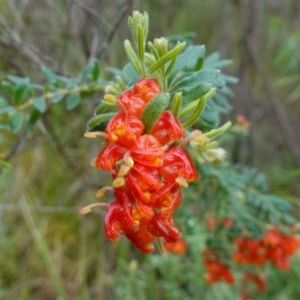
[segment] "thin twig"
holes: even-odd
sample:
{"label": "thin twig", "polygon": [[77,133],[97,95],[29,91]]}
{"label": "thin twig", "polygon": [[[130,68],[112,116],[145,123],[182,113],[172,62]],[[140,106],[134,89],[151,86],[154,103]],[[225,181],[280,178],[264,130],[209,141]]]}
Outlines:
{"label": "thin twig", "polygon": [[286,146],[289,151],[290,152],[297,167],[300,167],[300,151],[294,136],[294,134],[285,113],[280,101],[277,97],[272,87],[272,83],[267,70],[259,56],[257,52],[257,46],[254,40],[249,38],[246,42],[247,42],[247,48],[250,57],[255,67],[263,85],[265,91],[276,116],[283,139]]}
{"label": "thin twig", "polygon": [[104,55],[113,39],[113,38],[117,31],[123,20],[127,15],[129,11],[132,7],[134,2],[134,0],[128,0],[127,3],[120,12],[118,17],[116,19],[115,23],[106,40],[102,45],[98,51],[97,56],[99,58],[101,58],[103,54]]}

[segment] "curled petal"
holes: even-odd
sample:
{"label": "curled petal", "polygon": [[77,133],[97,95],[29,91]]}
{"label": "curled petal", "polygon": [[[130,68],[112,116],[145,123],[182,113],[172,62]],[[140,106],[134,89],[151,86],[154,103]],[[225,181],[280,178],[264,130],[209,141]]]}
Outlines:
{"label": "curled petal", "polygon": [[165,182],[163,187],[159,190],[156,192],[152,193],[151,197],[151,201],[155,202],[155,207],[161,209],[161,214],[167,215],[173,212],[176,208],[180,206],[182,202],[182,195],[180,186],[176,183],[171,183]]}
{"label": "curled petal", "polygon": [[164,153],[164,150],[158,140],[153,136],[148,134],[145,134],[138,138],[138,139],[135,145],[130,148],[131,153],[131,157],[132,157],[134,161],[147,166],[151,166],[156,167],[161,166],[163,162],[162,158]]}
{"label": "curled petal", "polygon": [[111,119],[106,128],[106,132],[108,136],[108,140],[111,142],[118,142],[125,146],[131,146],[135,144],[137,138],[141,136],[143,132],[145,127],[141,120],[135,116],[131,114],[126,114],[121,112],[116,115]]}
{"label": "curled petal", "polygon": [[133,200],[129,197],[128,193],[122,188],[117,188],[113,190],[117,201],[122,204],[123,210],[124,210],[123,214],[123,218],[125,225],[121,226],[124,231],[136,230],[134,229],[138,226],[138,222],[135,221],[132,215],[132,204]]}
{"label": "curled petal", "polygon": [[134,85],[133,90],[134,94],[135,94],[143,99],[146,103],[150,101],[153,97],[161,92],[161,90],[157,81],[153,78],[144,78],[139,81]]}
{"label": "curled petal", "polygon": [[164,184],[159,180],[159,172],[157,168],[135,164],[133,168],[128,172],[126,179],[126,186],[137,200],[146,201],[146,202],[150,201],[151,194],[150,191],[158,189]]}
{"label": "curled petal", "polygon": [[126,91],[119,97],[119,101],[117,102],[118,106],[123,105],[127,111],[127,112],[132,114],[138,117],[140,116],[143,109],[146,103],[145,100],[140,97],[136,95],[131,91]]}
{"label": "curled petal", "polygon": [[150,134],[154,135],[162,145],[173,143],[173,142],[181,139],[182,138],[184,134],[184,130],[179,120],[169,111],[164,111],[159,117],[155,124],[151,130]]}
{"label": "curled petal", "polygon": [[104,222],[105,228],[105,234],[107,238],[112,239],[120,238],[121,237],[119,233],[121,229],[121,223],[123,216],[124,218],[124,213],[123,206],[118,202],[114,202],[109,205],[109,206],[106,213]]}
{"label": "curled petal", "polygon": [[140,237],[135,234],[126,234],[126,237],[132,242],[134,246],[144,253],[148,254],[149,253],[153,252],[154,248],[153,244],[151,243],[145,243],[141,241]]}
{"label": "curled petal", "polygon": [[150,233],[158,237],[164,237],[167,242],[170,243],[175,242],[179,239],[180,234],[178,230],[174,225],[172,216],[171,215],[167,216],[165,216],[161,214],[155,214],[148,224],[148,229]]}
{"label": "curled petal", "polygon": [[196,181],[198,177],[198,174],[192,161],[188,153],[183,149],[174,147],[167,150],[163,158],[163,164],[160,168],[160,173],[164,178],[168,182],[174,182],[177,177],[182,177],[188,181]]}
{"label": "curled petal", "polygon": [[128,150],[129,149],[124,146],[122,146],[118,144],[111,143],[107,145],[106,145],[99,154],[95,162],[96,167],[97,167],[102,170],[108,172],[115,172],[117,171],[116,162],[122,159],[124,155]]}

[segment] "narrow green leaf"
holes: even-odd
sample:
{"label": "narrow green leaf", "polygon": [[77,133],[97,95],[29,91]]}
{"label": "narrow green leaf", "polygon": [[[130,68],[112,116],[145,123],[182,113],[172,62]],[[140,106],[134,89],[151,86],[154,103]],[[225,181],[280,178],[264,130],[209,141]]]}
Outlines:
{"label": "narrow green leaf", "polygon": [[143,62],[144,58],[145,46],[145,39],[143,29],[141,25],[138,25],[138,34],[137,38],[138,38],[137,42],[138,54],[141,61]]}
{"label": "narrow green leaf", "polygon": [[114,103],[110,103],[102,100],[102,101],[96,108],[94,113],[95,117],[97,115],[99,115],[106,111],[107,109],[111,108],[116,107],[116,104]]}
{"label": "narrow green leaf", "polygon": [[174,67],[178,57],[174,57],[170,62],[165,72],[165,77],[168,77]]}
{"label": "narrow green leaf", "polygon": [[137,72],[140,76],[143,76],[143,71],[139,60],[136,54],[133,49],[131,44],[129,40],[125,40],[124,45],[126,53],[128,58],[132,64],[132,65]]}
{"label": "narrow green leaf", "polygon": [[159,60],[159,56],[157,50],[152,42],[149,41],[148,44],[148,48],[149,48],[151,52],[157,60],[158,58]]}
{"label": "narrow green leaf", "polygon": [[150,132],[156,121],[160,115],[167,107],[169,103],[170,97],[171,96],[167,93],[161,93],[157,95],[149,102],[147,104],[143,110],[140,118],[145,125],[145,132],[148,133]]}
{"label": "narrow green leaf", "polygon": [[[182,109],[180,110],[179,115],[180,118],[184,117],[186,115],[194,110],[195,110],[198,105],[198,101],[200,97],[201,98],[205,99],[206,102],[207,100],[215,95],[216,90],[215,88],[211,88],[208,92],[201,96],[197,99],[193,101],[192,101]],[[200,95],[202,94],[202,90],[200,88],[199,91],[198,95]]]}
{"label": "narrow green leaf", "polygon": [[199,117],[203,111],[205,106],[206,101],[207,100],[203,97],[199,99],[198,104],[196,108],[190,117],[182,124],[184,128],[190,126],[196,122],[196,121]]}
{"label": "narrow green leaf", "polygon": [[224,124],[224,125],[219,128],[213,129],[210,131],[206,133],[205,132],[205,136],[209,138],[209,139],[214,138],[226,132],[231,126],[231,122],[229,121]]}
{"label": "narrow green leaf", "polygon": [[24,117],[23,113],[19,112],[15,112],[11,117],[9,121],[9,123],[11,130],[15,133],[16,133],[21,129]]}
{"label": "narrow green leaf", "polygon": [[66,106],[67,110],[71,110],[75,108],[79,103],[81,99],[79,93],[73,93],[69,95],[66,102]]}
{"label": "narrow green leaf", "polygon": [[157,62],[150,67],[149,72],[150,74],[154,72],[158,69],[163,66],[169,61],[173,59],[175,57],[181,52],[182,52],[185,47],[185,43],[178,43],[175,47],[166,54],[160,58]]}
{"label": "narrow green leaf", "polygon": [[104,131],[106,127],[107,123],[111,118],[115,116],[116,113],[114,112],[110,113],[109,113],[98,115],[89,120],[87,124],[87,130],[91,132],[94,131]]}
{"label": "narrow green leaf", "polygon": [[45,99],[41,97],[37,97],[39,98],[34,98],[33,100],[33,104],[36,109],[40,112],[43,113],[45,112],[47,107]]}
{"label": "narrow green leaf", "polygon": [[172,110],[173,114],[177,117],[179,113],[181,106],[182,97],[181,92],[179,92],[175,94],[173,100],[172,106]]}

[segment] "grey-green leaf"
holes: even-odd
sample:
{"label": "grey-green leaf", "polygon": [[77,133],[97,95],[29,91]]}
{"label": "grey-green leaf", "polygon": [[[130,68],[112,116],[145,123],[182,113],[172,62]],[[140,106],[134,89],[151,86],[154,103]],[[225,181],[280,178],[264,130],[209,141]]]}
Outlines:
{"label": "grey-green leaf", "polygon": [[212,87],[212,84],[206,83],[200,83],[200,84],[194,87],[191,87],[185,88],[181,90],[182,94],[182,104],[187,104],[190,102],[198,99],[205,95]]}
{"label": "grey-green leaf", "polygon": [[0,97],[0,110],[1,108],[5,108],[5,107],[9,106],[8,102],[4,99],[5,98]]}
{"label": "grey-green leaf", "polygon": [[67,100],[66,105],[67,110],[71,110],[73,109],[79,104],[80,100],[80,94],[78,93],[72,93],[72,94],[68,96]]}
{"label": "grey-green leaf", "polygon": [[202,46],[197,45],[199,46],[191,46],[187,47],[185,51],[179,55],[175,65],[171,73],[169,78],[169,82],[171,82],[177,73],[181,71],[193,71],[197,64],[198,60],[204,56],[205,52],[205,48],[202,44]]}
{"label": "grey-green leaf", "polygon": [[191,76],[185,78],[176,84],[174,88],[173,88],[171,92],[176,92],[183,88],[187,86],[189,87],[193,87],[203,82],[209,82],[209,83],[216,79],[219,75],[221,71],[214,69],[204,69],[206,70],[201,70],[197,72],[192,74]]}
{"label": "grey-green leaf", "polygon": [[13,114],[10,119],[9,122],[10,127],[13,132],[16,133],[21,129],[23,122],[24,117],[23,113],[19,112],[17,112]]}
{"label": "grey-green leaf", "polygon": [[59,102],[64,98],[65,94],[59,93],[58,93],[52,98],[52,102],[54,103],[58,103]]}
{"label": "grey-green leaf", "polygon": [[147,104],[143,110],[140,118],[145,125],[145,133],[149,133],[160,115],[168,106],[170,98],[170,95],[167,93],[161,93],[157,95],[149,102]]}
{"label": "grey-green leaf", "polygon": [[36,109],[40,112],[43,113],[45,112],[47,107],[45,99],[41,97],[37,97],[39,98],[34,98],[33,100],[33,104]]}

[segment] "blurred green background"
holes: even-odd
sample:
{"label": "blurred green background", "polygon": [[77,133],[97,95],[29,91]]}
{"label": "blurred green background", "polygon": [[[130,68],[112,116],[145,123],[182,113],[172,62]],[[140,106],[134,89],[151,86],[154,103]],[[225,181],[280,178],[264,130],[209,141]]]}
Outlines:
{"label": "blurred green background", "polygon": [[[194,33],[193,43],[205,44],[207,54],[218,51],[222,58],[231,58],[234,63],[225,71],[241,80],[233,87],[235,94],[231,100],[232,110],[230,116],[224,116],[224,121],[242,114],[249,118],[252,125],[250,133],[246,140],[235,143],[231,150],[233,162],[253,166],[266,173],[272,192],[280,195],[298,207],[300,201],[300,138],[299,134],[300,60],[300,2],[296,0],[200,0],[139,0],[79,0],[75,1],[59,0],[2,0],[0,4],[0,80],[8,74],[32,78],[35,82],[42,82],[40,67],[45,66],[58,73],[74,76],[92,59],[100,58],[103,71],[107,66],[123,67],[126,61],[122,40],[131,36],[126,21],[132,10],[148,11],[150,18],[149,39],[186,33]],[[199,247],[205,243],[206,232],[202,223],[198,225],[199,236],[188,239],[189,249],[187,255],[178,257],[173,255],[162,257],[156,254],[147,257],[137,252],[127,240],[121,241],[116,249],[103,235],[103,213],[98,211],[86,216],[79,216],[77,208],[93,202],[96,190],[111,179],[89,166],[90,160],[97,155],[100,145],[83,138],[86,125],[100,99],[95,97],[81,103],[75,110],[67,111],[62,103],[55,106],[41,118],[33,132],[20,136],[8,135],[1,146],[0,155],[9,154],[11,169],[2,171],[0,176],[0,299],[204,299],[239,299],[235,291],[222,284],[208,289],[204,283]],[[300,272],[294,268],[291,272],[271,273],[272,284],[267,294],[256,299],[280,299],[295,300],[300,299],[300,291],[295,288]],[[299,263],[299,255],[293,259]]]}

